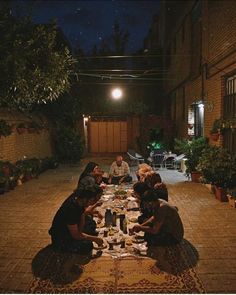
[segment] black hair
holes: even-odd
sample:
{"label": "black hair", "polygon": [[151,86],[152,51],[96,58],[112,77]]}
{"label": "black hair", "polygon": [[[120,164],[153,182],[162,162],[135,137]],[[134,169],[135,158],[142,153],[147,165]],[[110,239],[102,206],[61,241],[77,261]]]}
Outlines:
{"label": "black hair", "polygon": [[154,189],[150,189],[146,191],[145,192],[142,196],[142,201],[145,202],[150,202],[159,200],[159,197],[157,193]]}
{"label": "black hair", "polygon": [[98,167],[98,164],[94,162],[89,162],[86,166],[84,170],[81,174],[79,178],[79,182],[80,182],[82,178],[83,178],[92,172],[97,165]]}
{"label": "black hair", "polygon": [[142,182],[138,182],[134,184],[133,187],[134,192],[138,193],[141,197],[146,191],[150,189],[148,185],[146,184],[148,183]]}
{"label": "black hair", "polygon": [[98,195],[102,193],[103,191],[101,187],[95,184],[96,185],[90,186],[87,188],[80,189],[82,188],[80,188],[75,190],[74,193],[74,197],[77,198],[83,198],[88,200],[94,198]]}

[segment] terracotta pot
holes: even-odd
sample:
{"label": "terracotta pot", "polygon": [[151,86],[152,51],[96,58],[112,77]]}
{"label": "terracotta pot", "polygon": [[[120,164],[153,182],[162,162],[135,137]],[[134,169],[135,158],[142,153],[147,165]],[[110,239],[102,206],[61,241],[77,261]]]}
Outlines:
{"label": "terracotta pot", "polygon": [[199,180],[201,176],[201,173],[197,171],[193,171],[192,173],[191,171],[191,176],[192,182],[200,183],[199,182],[201,181]]}
{"label": "terracotta pot", "polygon": [[225,189],[215,186],[215,197],[221,202],[226,202],[228,201],[226,189]]}
{"label": "terracotta pot", "polygon": [[3,166],[2,170],[5,177],[9,177],[10,175],[10,168],[7,166]]}
{"label": "terracotta pot", "polygon": [[219,133],[212,133],[210,136],[213,141],[218,141],[219,139]]}
{"label": "terracotta pot", "polygon": [[17,130],[18,134],[22,134],[26,132],[27,129],[25,128],[17,128]]}

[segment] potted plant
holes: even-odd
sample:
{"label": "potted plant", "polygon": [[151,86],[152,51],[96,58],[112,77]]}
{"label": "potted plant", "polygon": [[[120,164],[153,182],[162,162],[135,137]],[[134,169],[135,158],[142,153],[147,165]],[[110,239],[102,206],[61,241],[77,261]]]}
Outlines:
{"label": "potted plant", "polygon": [[222,119],[215,119],[215,121],[213,123],[212,127],[210,131],[210,136],[213,141],[217,141],[219,138],[221,132],[222,126]]}
{"label": "potted plant", "polygon": [[5,137],[11,135],[12,131],[12,126],[5,121],[6,120],[1,119],[0,122],[0,137],[3,136]]}
{"label": "potted plant", "polygon": [[215,197],[221,201],[227,201],[227,188],[231,188],[235,184],[236,180],[236,166],[235,168],[236,162],[235,157],[231,156],[226,150],[221,147],[213,146],[208,146],[204,151],[199,161],[197,168],[202,174],[202,182],[209,183],[215,186]]}
{"label": "potted plant", "polygon": [[224,119],[222,122],[222,130],[230,130],[228,129],[233,130],[235,127],[236,129],[236,118],[232,118],[228,119]]}
{"label": "potted plant", "polygon": [[23,123],[19,123],[16,128],[18,133],[18,134],[22,134],[25,133],[27,129],[25,124]]}
{"label": "potted plant", "polygon": [[187,169],[186,170],[186,174],[187,176],[191,175],[191,178],[193,182],[199,182],[199,179],[201,175],[197,168],[198,163],[204,149],[209,145],[208,143],[208,139],[204,137],[200,137],[198,138],[193,138],[191,141],[186,139],[181,140],[177,139],[175,139],[175,149],[181,153],[184,154],[187,159],[185,163]]}
{"label": "potted plant", "polygon": [[32,122],[28,123],[28,132],[31,133],[40,133],[40,132],[43,128],[40,124],[35,121],[30,121]]}

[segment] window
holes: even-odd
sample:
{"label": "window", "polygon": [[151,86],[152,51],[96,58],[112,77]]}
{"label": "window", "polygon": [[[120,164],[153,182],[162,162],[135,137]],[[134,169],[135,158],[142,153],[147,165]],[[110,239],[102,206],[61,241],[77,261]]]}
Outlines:
{"label": "window", "polygon": [[226,95],[236,94],[236,74],[226,79]]}
{"label": "window", "polygon": [[[226,80],[225,81],[225,95],[223,99],[223,115],[224,119],[231,119],[236,118],[236,74],[234,74],[224,79]],[[227,129],[224,133],[223,145],[230,153],[235,154],[236,154],[236,130],[234,129]]]}

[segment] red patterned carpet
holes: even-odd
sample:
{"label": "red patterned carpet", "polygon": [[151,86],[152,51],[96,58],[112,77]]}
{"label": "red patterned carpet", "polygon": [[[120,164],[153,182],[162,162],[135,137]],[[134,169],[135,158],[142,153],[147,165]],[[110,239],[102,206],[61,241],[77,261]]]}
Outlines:
{"label": "red patterned carpet", "polygon": [[[35,257],[32,267],[36,277],[28,291],[30,293],[129,293],[206,293],[194,269],[197,261],[197,253],[190,243],[184,241],[181,245],[172,247],[163,248],[161,247],[150,249],[150,257],[136,257],[114,258],[102,256],[98,258],[90,260],[77,255],[60,255],[53,253],[49,246]],[[82,272],[78,266],[78,263],[82,267]]]}

